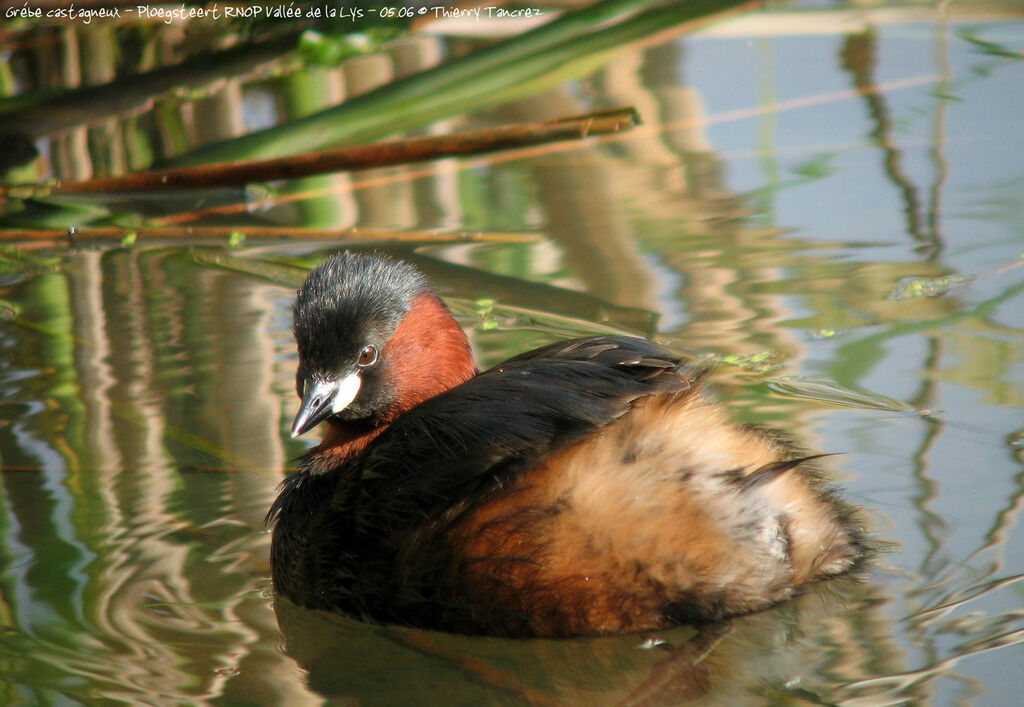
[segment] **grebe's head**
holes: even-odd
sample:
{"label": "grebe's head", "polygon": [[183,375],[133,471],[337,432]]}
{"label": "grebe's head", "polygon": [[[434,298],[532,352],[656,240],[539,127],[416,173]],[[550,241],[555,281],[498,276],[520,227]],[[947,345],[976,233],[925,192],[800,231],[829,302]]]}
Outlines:
{"label": "grebe's head", "polygon": [[347,252],[333,256],[312,270],[298,293],[294,308],[294,333],[298,344],[299,362],[296,383],[302,404],[293,424],[291,435],[297,437],[325,420],[383,425],[418,403],[468,379],[476,372],[465,336],[424,275],[410,264],[383,256]]}

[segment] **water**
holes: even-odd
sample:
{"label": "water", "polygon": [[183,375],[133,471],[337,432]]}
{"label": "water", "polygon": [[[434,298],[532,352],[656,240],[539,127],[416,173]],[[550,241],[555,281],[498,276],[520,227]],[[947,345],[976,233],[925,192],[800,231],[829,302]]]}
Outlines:
{"label": "water", "polygon": [[[1024,489],[1024,132],[1017,107],[1024,87],[1024,15],[1018,5],[844,8],[806,4],[744,15],[692,35],[671,34],[623,48],[518,99],[431,123],[433,133],[635,104],[645,124],[615,139],[300,180],[282,185],[114,200],[85,196],[50,218],[9,200],[0,269],[0,701],[7,703],[450,704],[1014,704],[1024,636],[1024,557],[1019,518]],[[287,438],[296,403],[289,303],[306,267],[343,246],[384,250],[420,263],[458,314],[484,364],[563,336],[612,330],[650,336],[687,355],[721,358],[713,383],[736,417],[788,430],[831,457],[828,470],[866,514],[881,552],[865,573],[820,586],[797,601],[699,633],[687,627],[652,635],[565,641],[515,641],[458,637],[321,617],[273,600],[263,517],[288,466],[310,443]],[[336,72],[294,71],[240,80],[209,96],[162,96],[153,106],[35,140],[43,156],[7,176],[11,182],[117,173],[147,154],[173,154],[229,126],[185,123],[188,112],[257,127],[335,100]],[[382,66],[400,74],[463,50],[459,39],[410,39],[347,68],[350,87]],[[47,55],[45,33],[27,33],[4,58],[7,75],[23,82]],[[132,240],[95,228],[138,225],[140,216],[164,230]],[[75,27],[79,41],[100,42],[95,28]]]}

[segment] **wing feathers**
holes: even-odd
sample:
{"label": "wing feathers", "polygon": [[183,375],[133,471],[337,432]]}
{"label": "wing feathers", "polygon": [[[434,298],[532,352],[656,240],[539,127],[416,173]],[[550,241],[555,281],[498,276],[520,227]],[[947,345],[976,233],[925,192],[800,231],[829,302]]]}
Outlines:
{"label": "wing feathers", "polygon": [[580,439],[627,413],[635,400],[651,395],[692,393],[707,368],[693,368],[646,340],[604,336],[561,342],[514,357],[455,388],[425,402],[401,417],[346,466],[348,482],[340,485],[334,502],[354,509],[362,527],[391,527],[410,516],[420,517],[435,508],[486,493],[529,470],[549,454]]}

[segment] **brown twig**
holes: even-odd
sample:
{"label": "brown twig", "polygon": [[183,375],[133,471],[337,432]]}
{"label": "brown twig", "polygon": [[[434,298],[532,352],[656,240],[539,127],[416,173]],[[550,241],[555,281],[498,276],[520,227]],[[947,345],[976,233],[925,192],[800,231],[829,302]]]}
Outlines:
{"label": "brown twig", "polygon": [[121,176],[58,184],[52,186],[52,193],[113,192],[138,191],[173,188],[195,188],[235,186],[253,182],[288,179],[336,171],[357,170],[495,151],[558,141],[573,140],[625,131],[640,123],[634,108],[624,108],[538,122],[436,136],[420,137],[366,145],[344,147],[274,159],[243,161],[143,172]]}

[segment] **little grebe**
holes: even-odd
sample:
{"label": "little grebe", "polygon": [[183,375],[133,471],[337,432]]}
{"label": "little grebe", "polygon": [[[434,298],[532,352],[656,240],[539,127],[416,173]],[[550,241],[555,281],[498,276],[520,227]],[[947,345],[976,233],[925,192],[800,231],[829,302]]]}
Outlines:
{"label": "little grebe", "polygon": [[860,534],[850,512],[805,468],[811,459],[778,435],[734,423],[702,393],[702,372],[646,340],[619,336],[586,337],[543,346],[479,373],[463,331],[424,277],[411,265],[381,256],[346,253],[332,257],[312,271],[296,298],[294,327],[299,353],[297,386],[302,402],[291,432],[295,437],[325,422],[324,440],[303,457],[300,469],[286,479],[267,519],[275,523],[271,556],[275,589],[296,603],[372,620],[461,632],[522,636],[566,636],[655,629],[760,610],[788,598],[805,583],[849,570],[861,555]]}

